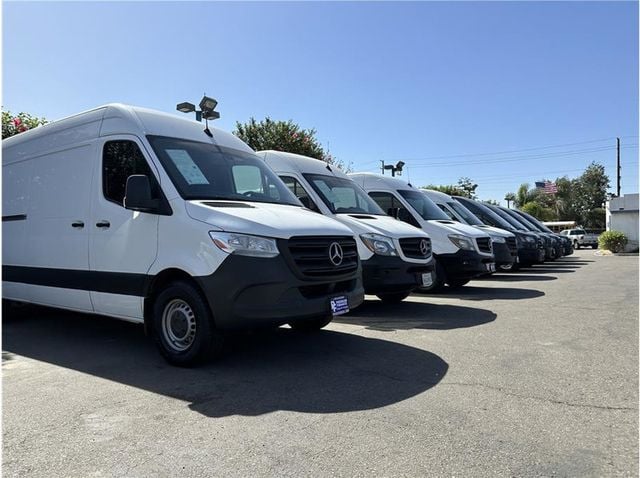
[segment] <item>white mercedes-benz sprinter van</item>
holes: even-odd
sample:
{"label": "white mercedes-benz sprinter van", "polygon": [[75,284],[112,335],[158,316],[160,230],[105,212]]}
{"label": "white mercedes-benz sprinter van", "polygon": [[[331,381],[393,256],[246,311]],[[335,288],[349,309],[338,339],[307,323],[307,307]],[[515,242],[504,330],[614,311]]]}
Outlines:
{"label": "white mercedes-benz sprinter van", "polygon": [[257,152],[307,208],[339,221],[351,229],[355,235],[362,267],[365,293],[377,295],[383,302],[401,302],[417,287],[432,286],[433,261],[430,238],[425,232],[389,216],[352,180],[337,168],[319,160],[295,154],[276,151]]}
{"label": "white mercedes-benz sprinter van", "polygon": [[512,233],[508,231],[490,226],[484,224],[470,211],[450,196],[442,192],[428,189],[420,189],[425,194],[452,220],[478,228],[487,233],[491,238],[496,267],[502,270],[514,270],[514,264],[518,262],[518,256],[516,236]]}
{"label": "white mercedes-benz sprinter van", "polygon": [[459,287],[469,282],[472,278],[495,272],[495,265],[490,235],[470,226],[454,222],[418,189],[403,181],[392,177],[370,173],[354,173],[348,175],[359,184],[382,209],[408,223],[424,230],[429,234],[436,263],[436,280],[433,288],[437,289],[445,283],[451,287]]}
{"label": "white mercedes-benz sprinter van", "polygon": [[356,241],[351,230],[338,222],[306,210],[283,183],[246,144],[232,135],[196,122],[151,110],[114,104],[88,111],[3,140],[3,298],[143,322],[167,360],[178,365],[194,364],[220,348],[221,331],[237,327],[290,324],[294,329],[318,329],[329,323],[334,316],[360,305],[364,296]]}

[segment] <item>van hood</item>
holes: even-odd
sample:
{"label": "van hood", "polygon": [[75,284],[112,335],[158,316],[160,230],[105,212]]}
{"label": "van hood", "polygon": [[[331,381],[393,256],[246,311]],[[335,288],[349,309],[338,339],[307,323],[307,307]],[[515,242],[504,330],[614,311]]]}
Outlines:
{"label": "van hood", "polygon": [[337,221],[301,207],[281,204],[219,200],[193,200],[186,202],[186,211],[189,216],[196,220],[206,223],[219,231],[242,233],[282,239],[287,239],[294,236],[329,236],[334,235],[353,236],[353,232],[348,228]]}
{"label": "van hood", "polygon": [[420,237],[429,238],[428,234],[421,230],[413,226],[389,216],[383,215],[353,214],[335,214],[336,220],[347,226],[356,234],[374,233],[397,239],[413,237]]}
{"label": "van hood", "polygon": [[514,233],[502,229],[491,226],[485,225],[476,225],[478,226],[473,226],[486,233],[493,237],[515,237]]}
{"label": "van hood", "polygon": [[445,220],[429,220],[428,223],[436,225],[444,229],[449,231],[448,234],[460,234],[476,238],[489,236],[488,232],[485,232],[472,226],[453,221]]}

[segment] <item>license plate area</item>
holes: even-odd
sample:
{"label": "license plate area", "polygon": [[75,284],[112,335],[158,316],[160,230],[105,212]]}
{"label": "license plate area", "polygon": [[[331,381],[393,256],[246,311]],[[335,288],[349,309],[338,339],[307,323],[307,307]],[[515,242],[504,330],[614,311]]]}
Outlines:
{"label": "license plate area", "polygon": [[339,296],[330,299],[330,304],[333,317],[349,312],[349,308],[348,299],[346,296]]}
{"label": "license plate area", "polygon": [[433,284],[433,280],[431,272],[427,272],[429,273],[422,273],[421,276],[421,282],[423,287],[429,287]]}

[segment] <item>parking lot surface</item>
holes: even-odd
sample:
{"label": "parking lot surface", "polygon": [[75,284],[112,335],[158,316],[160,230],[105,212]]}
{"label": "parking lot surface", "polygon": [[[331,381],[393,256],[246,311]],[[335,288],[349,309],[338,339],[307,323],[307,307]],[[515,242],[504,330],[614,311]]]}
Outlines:
{"label": "parking lot surface", "polygon": [[414,294],[400,305],[386,305],[369,296],[364,305],[317,334],[303,335],[286,328],[234,337],[229,353],[219,361],[197,369],[177,369],[165,363],[139,326],[99,317],[33,307],[3,317],[3,476],[79,477],[128,476],[638,476],[638,257],[596,256],[593,251],[576,251],[575,255],[513,274],[500,274],[439,295]]}

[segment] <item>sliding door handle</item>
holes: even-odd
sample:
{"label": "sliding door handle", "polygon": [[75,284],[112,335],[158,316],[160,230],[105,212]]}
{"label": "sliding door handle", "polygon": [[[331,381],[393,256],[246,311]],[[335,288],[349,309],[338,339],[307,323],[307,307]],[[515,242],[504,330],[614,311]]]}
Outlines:
{"label": "sliding door handle", "polygon": [[110,223],[107,221],[101,221],[97,223],[96,222],[96,227],[101,228],[108,228],[110,227]]}
{"label": "sliding door handle", "polygon": [[71,226],[74,228],[83,228],[84,226],[84,222],[82,221],[76,221],[71,224]]}

